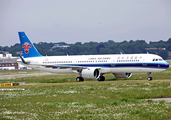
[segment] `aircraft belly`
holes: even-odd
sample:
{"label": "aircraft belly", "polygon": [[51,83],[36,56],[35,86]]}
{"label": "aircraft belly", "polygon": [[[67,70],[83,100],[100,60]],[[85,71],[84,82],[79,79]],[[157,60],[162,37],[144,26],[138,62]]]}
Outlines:
{"label": "aircraft belly", "polygon": [[150,68],[126,68],[122,67],[124,68],[111,68],[111,73],[135,73],[148,72],[158,72],[166,70],[164,69]]}

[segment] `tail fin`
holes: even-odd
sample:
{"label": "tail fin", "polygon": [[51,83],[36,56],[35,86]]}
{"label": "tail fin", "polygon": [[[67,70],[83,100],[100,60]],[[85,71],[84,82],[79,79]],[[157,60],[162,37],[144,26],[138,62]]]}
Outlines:
{"label": "tail fin", "polygon": [[41,57],[42,56],[37,50],[32,43],[28,38],[25,33],[26,32],[18,32],[21,44],[21,46],[24,58],[33,57]]}

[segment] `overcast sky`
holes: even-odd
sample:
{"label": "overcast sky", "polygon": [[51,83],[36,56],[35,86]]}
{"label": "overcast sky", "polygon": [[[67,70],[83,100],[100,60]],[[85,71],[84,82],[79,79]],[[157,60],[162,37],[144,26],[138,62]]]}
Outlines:
{"label": "overcast sky", "polygon": [[120,42],[126,40],[137,40],[156,41],[162,40],[167,41],[171,36],[171,0],[0,0],[0,46],[9,46],[19,42],[18,31],[24,31],[31,40],[31,41],[35,43],[42,42],[64,42],[69,43],[94,41],[99,42],[105,42],[109,40],[113,40],[116,42]]}

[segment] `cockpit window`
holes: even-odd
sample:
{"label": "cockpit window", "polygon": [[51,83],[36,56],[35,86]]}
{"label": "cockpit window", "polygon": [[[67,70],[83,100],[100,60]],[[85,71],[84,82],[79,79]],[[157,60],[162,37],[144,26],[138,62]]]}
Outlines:
{"label": "cockpit window", "polygon": [[151,61],[162,61],[164,60],[160,58],[158,59],[154,59]]}

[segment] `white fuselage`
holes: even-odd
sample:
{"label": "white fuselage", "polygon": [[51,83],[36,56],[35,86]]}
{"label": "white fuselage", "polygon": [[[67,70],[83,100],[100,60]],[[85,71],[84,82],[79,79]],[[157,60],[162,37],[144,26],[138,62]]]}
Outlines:
{"label": "white fuselage", "polygon": [[[39,70],[57,73],[61,74],[66,73],[77,73],[77,71],[72,68],[68,67],[68,68],[61,66],[78,66],[88,68],[90,67],[99,68],[100,73],[104,74],[107,73],[129,73],[148,72],[157,72],[165,70],[169,67],[168,63],[161,58],[160,56],[151,54],[121,54],[117,55],[87,55],[67,56],[46,56],[29,58],[25,58],[25,61],[29,63],[28,66],[33,68]],[[49,65],[57,66],[55,67],[48,67],[46,66],[51,66]]]}

